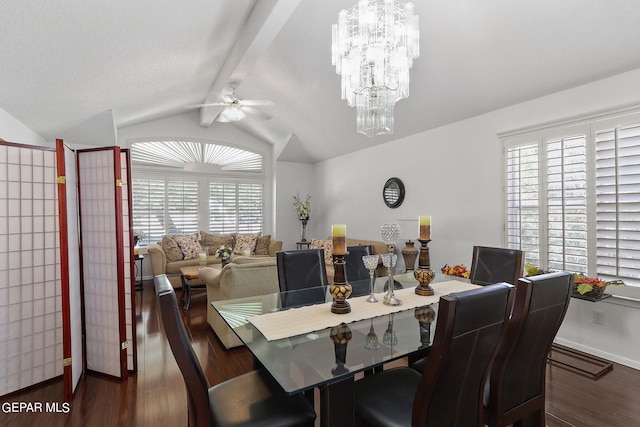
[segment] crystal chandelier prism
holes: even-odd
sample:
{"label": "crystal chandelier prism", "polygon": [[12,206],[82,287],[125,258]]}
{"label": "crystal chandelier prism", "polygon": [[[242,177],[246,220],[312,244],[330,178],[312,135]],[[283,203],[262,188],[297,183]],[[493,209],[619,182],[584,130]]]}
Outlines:
{"label": "crystal chandelier prism", "polygon": [[341,75],[342,99],[346,100],[349,106],[355,106],[357,110],[357,132],[369,137],[393,133],[395,102],[409,96],[409,70],[413,64],[413,59],[419,57],[419,39],[418,16],[414,14],[414,7],[411,2],[404,4],[397,0],[361,0],[348,10],[339,11],[338,22],[332,26],[332,63],[336,68],[336,72]]}

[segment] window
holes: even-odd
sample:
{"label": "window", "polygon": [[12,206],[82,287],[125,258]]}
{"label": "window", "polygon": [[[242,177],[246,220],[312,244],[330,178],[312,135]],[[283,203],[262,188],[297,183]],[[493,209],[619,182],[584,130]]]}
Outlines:
{"label": "window", "polygon": [[164,234],[188,234],[198,232],[198,181],[177,181],[165,179],[133,179],[132,187],[133,203],[133,222],[134,230],[142,230],[146,235],[146,242],[159,241]]}
{"label": "window", "polygon": [[508,247],[525,250],[525,261],[546,269],[563,270],[601,277],[606,280],[620,278],[628,284],[640,285],[640,113],[593,118],[578,124],[545,128],[538,131],[504,137],[506,169],[506,235]]}
{"label": "window", "polygon": [[143,243],[159,242],[164,234],[191,234],[201,230],[213,233],[246,233],[263,231],[264,187],[262,171],[263,157],[259,154],[236,148],[204,141],[142,141],[132,143],[132,183],[133,229],[145,231],[146,237]]}
{"label": "window", "polygon": [[263,192],[262,185],[258,184],[210,182],[209,187],[209,228],[211,233],[229,233],[234,232],[249,233],[262,231],[263,217]]}

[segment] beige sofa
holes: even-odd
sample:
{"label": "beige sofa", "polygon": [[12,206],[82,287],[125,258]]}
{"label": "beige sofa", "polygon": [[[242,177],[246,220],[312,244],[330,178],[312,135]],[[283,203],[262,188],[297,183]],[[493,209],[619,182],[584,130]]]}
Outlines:
{"label": "beige sofa", "polygon": [[[169,280],[175,288],[180,288],[182,285],[180,278],[180,267],[198,265],[198,259],[189,259],[187,260],[181,259],[173,261],[168,261],[167,256],[162,245],[158,243],[153,243],[148,248],[148,255],[150,259],[153,277],[163,274],[166,274]],[[256,258],[275,257],[276,252],[282,251],[282,241],[271,239],[268,244],[267,253],[263,255],[251,255]],[[215,250],[220,246],[216,243],[209,246],[209,255],[207,264],[213,266],[222,264],[220,259],[215,256]],[[191,284],[195,286],[202,284],[202,282],[196,279]],[[235,256],[231,256],[233,261]]]}
{"label": "beige sofa", "polygon": [[[332,239],[330,237],[324,240],[318,239],[312,239],[310,245],[310,249],[324,249],[325,255],[325,260],[328,282],[333,284],[334,269],[332,255]],[[388,252],[388,249],[385,243],[381,241],[359,239],[353,238],[347,238],[346,243],[347,247],[352,246],[371,245],[373,250],[373,254],[377,255]],[[376,270],[376,277],[380,277],[387,276],[387,270],[383,265],[380,257],[378,267]]]}
{"label": "beige sofa", "polygon": [[213,301],[269,294],[279,292],[276,262],[274,258],[260,260],[255,257],[248,257],[238,256],[220,271],[215,268],[203,268],[200,272],[200,279],[205,282],[207,289],[207,320],[210,325],[220,340],[227,349],[242,345],[241,341],[211,305]]}

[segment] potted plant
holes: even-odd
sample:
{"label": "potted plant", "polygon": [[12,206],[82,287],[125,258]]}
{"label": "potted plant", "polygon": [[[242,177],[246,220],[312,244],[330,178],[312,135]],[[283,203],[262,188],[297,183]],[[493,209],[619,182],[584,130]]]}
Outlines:
{"label": "potted plant", "polygon": [[294,201],[293,206],[297,213],[298,217],[301,222],[301,242],[306,242],[306,225],[310,218],[310,200],[311,196],[307,195],[305,200],[303,203],[297,193],[294,197],[293,195]]}

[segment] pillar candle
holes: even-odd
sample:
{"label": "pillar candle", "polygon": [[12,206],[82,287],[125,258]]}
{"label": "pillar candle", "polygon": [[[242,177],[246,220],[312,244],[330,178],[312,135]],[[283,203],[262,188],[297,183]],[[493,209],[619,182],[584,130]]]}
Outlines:
{"label": "pillar candle", "polygon": [[333,254],[339,255],[343,255],[347,253],[346,238],[346,224],[333,224],[332,227],[333,252]]}
{"label": "pillar candle", "polygon": [[419,239],[422,240],[431,240],[430,234],[431,222],[431,217],[429,216],[419,216]]}
{"label": "pillar candle", "polygon": [[207,259],[207,254],[204,252],[200,252],[199,254],[198,252],[198,257],[199,261],[206,261]]}

